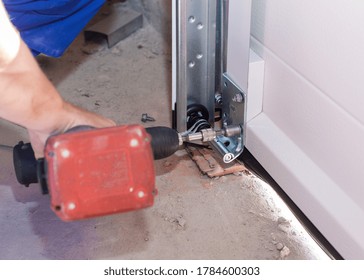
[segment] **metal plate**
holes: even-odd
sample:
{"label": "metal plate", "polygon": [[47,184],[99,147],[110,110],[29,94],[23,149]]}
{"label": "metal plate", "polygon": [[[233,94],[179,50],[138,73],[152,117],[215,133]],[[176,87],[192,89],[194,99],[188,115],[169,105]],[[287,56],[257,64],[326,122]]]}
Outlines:
{"label": "metal plate", "polygon": [[229,163],[235,159],[243,152],[245,141],[245,135],[246,105],[246,94],[231,80],[229,76],[225,72],[222,79],[223,84],[222,87],[223,90],[222,95],[222,107],[223,117],[222,115],[223,128],[232,125],[239,125],[241,128],[241,134],[229,137],[219,136],[213,141],[211,142],[214,147],[223,155],[223,159],[225,163]]}
{"label": "metal plate", "polygon": [[104,19],[97,23],[91,26],[86,28],[84,32],[85,40],[89,40],[95,36],[102,36],[106,38],[109,48],[110,48],[136,31],[143,26],[143,15],[137,12],[130,9],[119,9],[113,8],[110,15],[109,15]]}

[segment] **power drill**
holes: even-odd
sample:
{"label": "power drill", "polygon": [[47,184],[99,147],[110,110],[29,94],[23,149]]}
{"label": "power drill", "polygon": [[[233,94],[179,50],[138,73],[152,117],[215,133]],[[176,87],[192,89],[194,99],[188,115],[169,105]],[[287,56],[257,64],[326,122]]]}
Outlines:
{"label": "power drill", "polygon": [[206,129],[191,134],[179,133],[173,129],[163,126],[144,128],[139,125],[125,125],[115,127],[96,129],[89,127],[76,127],[65,133],[49,137],[44,148],[44,158],[36,160],[30,143],[19,142],[13,149],[13,159],[16,176],[19,183],[28,186],[33,183],[40,183],[43,194],[50,194],[51,202],[51,208],[59,218],[65,221],[70,221],[145,208],[153,205],[156,193],[155,182],[154,160],[165,158],[175,153],[183,143],[195,141],[208,142],[218,135],[227,135],[238,132],[239,128],[231,128],[218,131],[211,129]]}
{"label": "power drill", "polygon": [[166,158],[176,152],[182,143],[178,133],[173,129],[166,127],[154,127],[145,129],[138,125],[126,125],[114,127],[97,129],[84,126],[74,128],[65,133],[49,137],[44,148],[44,158],[36,160],[30,143],[21,142],[13,148],[13,159],[16,176],[19,183],[28,186],[33,183],[40,183],[43,194],[50,193],[51,203],[51,208],[63,221],[70,221],[139,209],[153,205],[154,197],[156,193],[155,182],[154,159]]}

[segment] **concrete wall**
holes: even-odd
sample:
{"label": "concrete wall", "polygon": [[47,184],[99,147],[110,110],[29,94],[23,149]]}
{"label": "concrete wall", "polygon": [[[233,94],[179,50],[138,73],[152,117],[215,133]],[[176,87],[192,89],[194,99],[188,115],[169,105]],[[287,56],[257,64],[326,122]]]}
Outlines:
{"label": "concrete wall", "polygon": [[147,19],[155,29],[163,34],[167,40],[171,40],[171,24],[172,18],[171,14],[172,4],[172,0],[128,0],[132,7],[138,11],[143,13]]}
{"label": "concrete wall", "polygon": [[[316,1],[288,0],[253,0],[252,7],[251,46],[265,61],[266,66],[264,88],[263,117],[251,127],[255,134],[248,143],[259,156],[263,164],[299,205],[346,258],[364,258],[364,243],[361,237],[364,232],[364,178],[361,174],[364,166],[364,82],[364,31],[364,2],[355,0],[320,0]],[[293,156],[289,154],[288,149],[278,137],[285,138],[297,153]],[[268,134],[268,129],[263,132],[268,122],[278,132]],[[267,134],[266,148],[258,143],[265,133]]]}

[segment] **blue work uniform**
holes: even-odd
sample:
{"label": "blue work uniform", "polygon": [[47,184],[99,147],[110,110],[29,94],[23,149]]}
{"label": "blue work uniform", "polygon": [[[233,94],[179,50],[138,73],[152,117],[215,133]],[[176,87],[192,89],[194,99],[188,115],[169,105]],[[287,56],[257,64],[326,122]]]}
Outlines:
{"label": "blue work uniform", "polygon": [[11,20],[20,32],[22,38],[35,55],[42,53],[49,56],[56,57],[60,57],[76,37],[82,30],[88,22],[97,12],[106,0],[52,0],[46,1],[40,0],[36,1],[22,0],[2,0],[7,10]]}

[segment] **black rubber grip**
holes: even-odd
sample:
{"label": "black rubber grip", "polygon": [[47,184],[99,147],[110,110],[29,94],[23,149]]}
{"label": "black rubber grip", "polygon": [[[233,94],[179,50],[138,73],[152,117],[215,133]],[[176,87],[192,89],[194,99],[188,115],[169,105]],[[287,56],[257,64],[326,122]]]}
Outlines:
{"label": "black rubber grip", "polygon": [[[46,185],[46,181],[44,171],[44,164],[45,164],[43,159],[37,160],[35,157],[34,152],[32,148],[31,143],[25,143],[22,141],[13,147],[13,163],[17,180],[19,183],[28,187],[30,184],[39,182],[41,185],[43,194],[47,193]],[[65,132],[68,133],[94,129],[94,127],[83,125],[71,128]]]}
{"label": "black rubber grip", "polygon": [[152,139],[151,144],[153,152],[154,158],[156,160],[165,158],[170,156],[176,152],[179,148],[179,138],[178,134],[174,129],[167,127],[158,126],[156,127],[152,127],[146,128],[147,133],[150,134]]}
{"label": "black rubber grip", "polygon": [[37,170],[37,161],[35,157],[34,152],[30,143],[23,143],[22,141],[13,147],[13,161],[16,177],[18,182],[23,185],[28,186],[33,183],[38,183]]}

